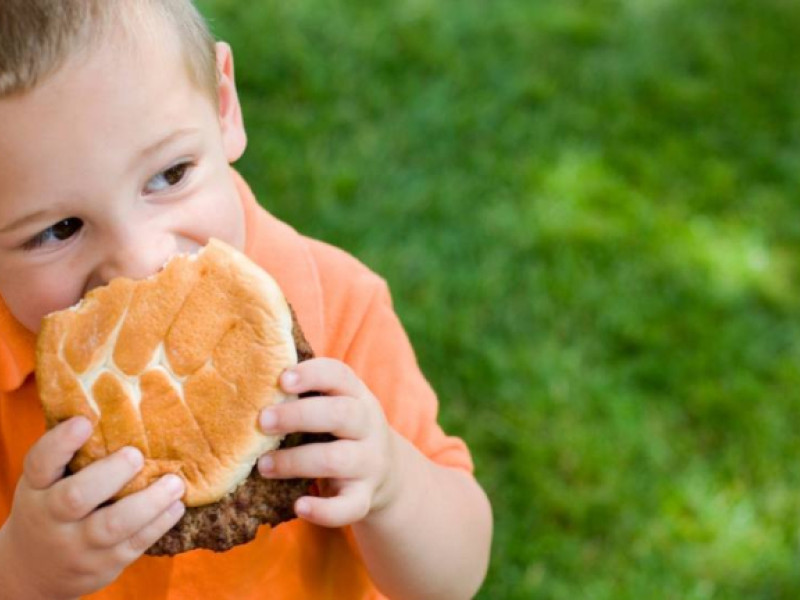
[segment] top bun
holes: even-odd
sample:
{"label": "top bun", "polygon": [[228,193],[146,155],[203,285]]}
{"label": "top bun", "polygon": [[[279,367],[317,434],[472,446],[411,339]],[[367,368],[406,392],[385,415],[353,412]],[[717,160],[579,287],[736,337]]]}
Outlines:
{"label": "top bun", "polygon": [[36,380],[49,428],[75,415],[85,415],[94,425],[92,436],[69,464],[73,472],[125,446],[136,446],[145,456],[145,465],[117,498],[144,488],[165,473],[177,473],[187,484],[183,500],[188,507],[216,502],[245,479],[260,455],[277,447],[281,438],[262,434],[256,422],[261,409],[288,399],[277,384],[280,373],[297,362],[291,311],[277,284],[266,272],[231,247],[213,238],[196,256],[180,255],[169,261],[161,272],[140,282],[121,277],[91,292],[75,307],[46,316],[38,338]]}

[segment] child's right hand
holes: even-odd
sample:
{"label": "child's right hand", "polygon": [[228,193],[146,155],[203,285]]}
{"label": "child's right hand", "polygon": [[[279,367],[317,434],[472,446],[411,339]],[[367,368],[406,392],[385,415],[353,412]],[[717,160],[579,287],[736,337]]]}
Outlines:
{"label": "child's right hand", "polygon": [[125,448],[86,467],[76,474],[64,478],[64,469],[76,451],[89,438],[91,427],[87,419],[79,416],[56,426],[36,442],[26,457],[23,474],[18,483],[10,516],[0,531],[0,563],[19,591],[18,598],[74,598],[105,587],[176,523],[185,510],[180,500],[184,489],[182,480],[174,475],[166,475],[148,488],[101,508],[97,507],[108,500],[141,469],[143,459],[141,453],[134,448]]}

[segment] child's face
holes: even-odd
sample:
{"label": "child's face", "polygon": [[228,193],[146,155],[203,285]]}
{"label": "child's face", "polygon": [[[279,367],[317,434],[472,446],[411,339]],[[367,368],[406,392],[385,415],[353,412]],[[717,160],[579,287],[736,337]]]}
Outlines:
{"label": "child's face", "polygon": [[218,46],[218,63],[222,70],[219,111],[208,96],[191,82],[174,34],[157,44],[141,44],[132,51],[97,49],[88,57],[73,57],[59,71],[30,92],[0,100],[0,294],[15,318],[35,333],[44,314],[74,305],[87,291],[119,275],[138,279],[155,273],[173,254],[195,250],[213,236],[241,249],[244,244],[244,217],[228,164],[240,156],[245,144],[227,46]]}

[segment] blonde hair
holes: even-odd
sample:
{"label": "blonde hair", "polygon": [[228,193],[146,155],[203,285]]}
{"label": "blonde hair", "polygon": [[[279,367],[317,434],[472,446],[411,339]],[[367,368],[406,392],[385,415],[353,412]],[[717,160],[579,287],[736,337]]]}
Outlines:
{"label": "blonde hair", "polygon": [[214,40],[204,20],[191,0],[0,0],[0,98],[32,90],[37,84],[56,71],[72,56],[102,42],[118,43],[123,39],[130,40],[143,30],[158,35],[164,32],[158,28],[159,22],[167,25],[177,34],[190,78],[200,89],[209,92],[216,103],[218,81]]}

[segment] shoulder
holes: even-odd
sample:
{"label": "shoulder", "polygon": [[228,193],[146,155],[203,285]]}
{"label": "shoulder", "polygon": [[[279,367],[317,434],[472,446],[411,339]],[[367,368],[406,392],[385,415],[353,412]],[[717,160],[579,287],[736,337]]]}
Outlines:
{"label": "shoulder", "polygon": [[296,312],[303,331],[317,354],[337,358],[345,356],[359,333],[371,333],[374,314],[389,315],[393,312],[388,287],[384,279],[354,256],[342,249],[320,240],[304,235],[261,208],[255,212],[247,253],[276,279]]}
{"label": "shoulder", "polygon": [[297,231],[293,226],[271,214],[264,207],[258,206],[249,236],[246,253],[270,269],[280,273],[282,264],[290,266],[295,270],[296,276],[309,276],[302,267],[311,267],[321,286],[333,294],[354,287],[361,289],[373,287],[383,289],[386,285],[384,280],[354,256],[340,248]]}
{"label": "shoulder", "polygon": [[385,280],[355,256],[340,248],[319,240],[305,237],[305,241],[309,251],[318,269],[321,285],[335,296],[342,295],[348,297],[357,293],[359,297],[367,291],[382,292],[388,289]]}
{"label": "shoulder", "polygon": [[371,315],[378,311],[391,310],[391,301],[389,289],[385,280],[356,257],[342,249],[322,241],[310,238],[303,238],[315,266],[320,289],[325,335],[325,347],[322,351],[329,356],[340,356],[346,353],[350,343],[367,324]]}

